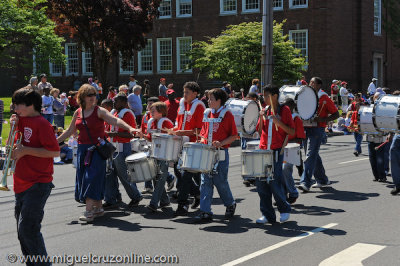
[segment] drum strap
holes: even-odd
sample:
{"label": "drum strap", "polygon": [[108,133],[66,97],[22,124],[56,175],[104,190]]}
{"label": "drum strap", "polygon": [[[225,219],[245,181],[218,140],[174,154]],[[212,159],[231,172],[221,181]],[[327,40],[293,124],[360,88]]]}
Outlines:
{"label": "drum strap", "polygon": [[[130,113],[132,114],[134,118],[136,118],[133,112],[131,112],[133,111],[127,108],[123,108],[125,109],[120,110],[118,114],[118,118],[121,119],[123,119],[124,115],[129,112]],[[111,125],[111,129],[112,133],[114,131],[118,131],[119,129],[118,127]],[[114,116],[117,111],[118,110],[115,109],[111,110],[111,114]]]}
{"label": "drum strap", "polygon": [[267,150],[271,150],[272,135],[273,125],[273,119],[269,119],[268,135],[268,143]]}
{"label": "drum strap", "polygon": [[212,144],[212,139],[214,123],[221,123],[228,109],[224,107],[221,107],[222,109],[219,114],[218,118],[210,118],[209,116],[213,109],[207,108],[204,112],[203,122],[209,123],[208,134],[208,145],[211,146]]}

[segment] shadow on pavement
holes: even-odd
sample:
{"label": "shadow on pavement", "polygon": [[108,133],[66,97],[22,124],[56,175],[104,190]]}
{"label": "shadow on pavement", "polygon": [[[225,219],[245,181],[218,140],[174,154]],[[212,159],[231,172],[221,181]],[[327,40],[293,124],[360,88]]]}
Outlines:
{"label": "shadow on pavement", "polygon": [[330,215],[334,213],[338,213],[345,212],[345,210],[341,209],[336,209],[318,206],[306,206],[302,204],[293,204],[292,207],[291,214],[299,214],[314,215],[319,216]]}
{"label": "shadow on pavement", "polygon": [[332,187],[328,187],[320,189],[324,192],[324,194],[316,196],[317,198],[334,200],[345,201],[360,201],[369,199],[371,197],[377,197],[381,194],[377,193],[368,193],[349,191],[343,191],[337,190]]}

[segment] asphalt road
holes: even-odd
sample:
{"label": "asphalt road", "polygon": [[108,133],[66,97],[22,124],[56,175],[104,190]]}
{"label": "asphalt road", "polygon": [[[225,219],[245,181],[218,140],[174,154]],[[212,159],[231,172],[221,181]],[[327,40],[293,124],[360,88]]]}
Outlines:
{"label": "asphalt road", "polygon": [[[78,223],[78,218],[84,210],[84,206],[77,203],[73,199],[75,175],[74,168],[70,165],[55,166],[54,183],[56,187],[53,191],[46,205],[42,229],[49,255],[78,256],[86,255],[90,256],[99,255],[121,255],[178,256],[180,265],[235,265],[239,263],[250,265],[400,265],[400,233],[399,196],[390,196],[391,183],[382,183],[372,182],[372,175],[368,160],[366,143],[363,143],[363,154],[356,158],[352,153],[354,145],[353,136],[336,136],[328,139],[328,144],[321,147],[321,154],[328,177],[333,183],[331,188],[313,189],[310,193],[302,194],[295,204],[289,221],[283,224],[269,225],[256,225],[255,220],[260,217],[258,196],[254,187],[247,188],[242,183],[241,175],[240,148],[236,147],[230,150],[229,180],[233,194],[238,204],[235,216],[231,221],[225,221],[223,217],[225,209],[215,190],[213,204],[214,222],[207,224],[193,224],[194,211],[187,217],[172,218],[176,205],[154,214],[149,214],[144,206],[149,203],[149,196],[146,195],[140,206],[132,209],[122,207],[107,213],[92,224]],[[13,212],[14,196],[11,192],[0,192],[1,239],[0,244],[0,265],[16,265],[8,262],[6,257],[10,254],[21,255]],[[129,202],[124,190],[123,201]],[[295,168],[295,180],[299,179]],[[97,265],[110,265],[103,262]],[[141,190],[144,184],[139,184]]]}

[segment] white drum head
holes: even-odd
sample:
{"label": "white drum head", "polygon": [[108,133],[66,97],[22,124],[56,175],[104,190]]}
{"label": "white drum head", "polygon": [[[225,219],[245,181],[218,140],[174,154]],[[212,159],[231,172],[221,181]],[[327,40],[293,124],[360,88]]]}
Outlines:
{"label": "white drum head", "polygon": [[242,119],[242,123],[244,132],[251,135],[256,131],[256,127],[259,119],[259,108],[257,104],[253,101],[251,101],[245,110],[244,115]]}
{"label": "white drum head", "polygon": [[125,160],[127,162],[131,162],[143,160],[147,158],[147,157],[146,153],[141,152],[139,153],[133,154],[128,156]]}
{"label": "white drum head", "polygon": [[297,95],[297,110],[300,116],[303,120],[306,120],[311,119],[316,112],[318,104],[318,98],[313,89],[312,89],[308,87],[303,87],[301,92]]}

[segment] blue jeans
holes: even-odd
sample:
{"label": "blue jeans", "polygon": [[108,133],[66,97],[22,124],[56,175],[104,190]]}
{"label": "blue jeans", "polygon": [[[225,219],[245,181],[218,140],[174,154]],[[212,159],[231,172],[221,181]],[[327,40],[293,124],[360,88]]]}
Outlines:
{"label": "blue jeans", "polygon": [[354,138],[356,142],[355,151],[358,151],[356,152],[360,153],[362,152],[361,147],[361,143],[363,139],[363,135],[356,132],[354,132]]}
{"label": "blue jeans", "polygon": [[272,205],[272,194],[277,204],[278,211],[281,213],[290,213],[291,208],[287,201],[282,183],[282,173],[283,155],[284,154],[280,155],[280,149],[276,149],[278,150],[274,150],[276,156],[274,162],[274,179],[269,182],[269,183],[259,178],[256,178],[256,185],[258,194],[260,198],[260,210],[263,216],[267,218],[270,223],[276,222],[276,215],[274,209]]}
{"label": "blue jeans", "polygon": [[140,199],[141,195],[135,183],[129,183],[129,177],[127,171],[127,167],[125,161],[126,157],[131,156],[131,143],[123,143],[123,150],[118,153],[114,153],[113,158],[114,158],[113,163],[114,170],[106,177],[105,186],[105,201],[112,204],[116,203],[121,197],[119,190],[119,186],[117,177],[118,177],[126,191],[128,195],[132,200],[136,200]]}
{"label": "blue jeans", "polygon": [[398,188],[400,188],[400,134],[398,133],[394,136],[390,149],[390,154],[391,168],[393,181],[394,185]]}
{"label": "blue jeans", "polygon": [[375,180],[385,180],[386,178],[384,156],[385,158],[385,146],[390,146],[387,144],[377,150],[374,149],[380,145],[379,143],[368,142],[369,159]]}
{"label": "blue jeans", "polygon": [[42,114],[43,117],[48,121],[49,121],[50,124],[53,124],[54,116],[54,114]]}
{"label": "blue jeans", "polygon": [[160,172],[154,181],[154,184],[155,188],[151,199],[150,204],[156,207],[157,209],[159,202],[163,205],[168,204],[170,201],[165,189],[165,186],[166,180],[168,176],[168,163],[164,161],[157,160],[157,162]]}
{"label": "blue jeans", "polygon": [[389,164],[390,162],[390,150],[391,144],[390,142],[385,145],[384,146],[384,163],[385,173],[388,174],[390,170]]}
{"label": "blue jeans", "polygon": [[56,114],[54,116],[54,124],[58,127],[60,127],[64,128],[64,115],[60,115]]}
{"label": "blue jeans", "polygon": [[[15,216],[17,223],[17,227],[18,237],[23,255],[25,256],[30,255],[34,255],[47,256],[47,253],[43,237],[40,231],[41,229],[41,224],[44,214],[44,207],[54,185],[51,183],[37,183],[25,191],[17,194],[15,194]],[[33,263],[27,262],[26,265],[52,265],[49,263]]]}
{"label": "blue jeans", "polygon": [[305,127],[306,136],[305,147],[306,154],[306,158],[304,162],[304,171],[301,177],[301,183],[305,185],[309,188],[312,184],[312,178],[313,174],[318,183],[325,184],[329,182],[324,169],[321,158],[319,154],[320,147],[324,132],[324,128],[320,127]]}
{"label": "blue jeans", "polygon": [[294,182],[293,173],[293,164],[287,163],[283,163],[282,170],[282,174],[284,183],[285,195],[289,193],[289,197],[294,198],[298,198],[299,194]]}
{"label": "blue jeans", "polygon": [[188,203],[188,199],[190,193],[192,196],[196,196],[200,195],[200,191],[199,187],[200,181],[200,173],[194,173],[186,171],[182,171],[182,175],[179,180],[178,189],[178,204],[181,205],[187,205]]}
{"label": "blue jeans", "polygon": [[200,210],[204,212],[211,213],[211,205],[213,197],[213,192],[214,186],[216,187],[219,195],[223,202],[226,207],[233,205],[235,202],[233,198],[231,190],[228,181],[229,157],[228,149],[225,149],[225,161],[219,161],[216,174],[201,174],[200,197]]}

